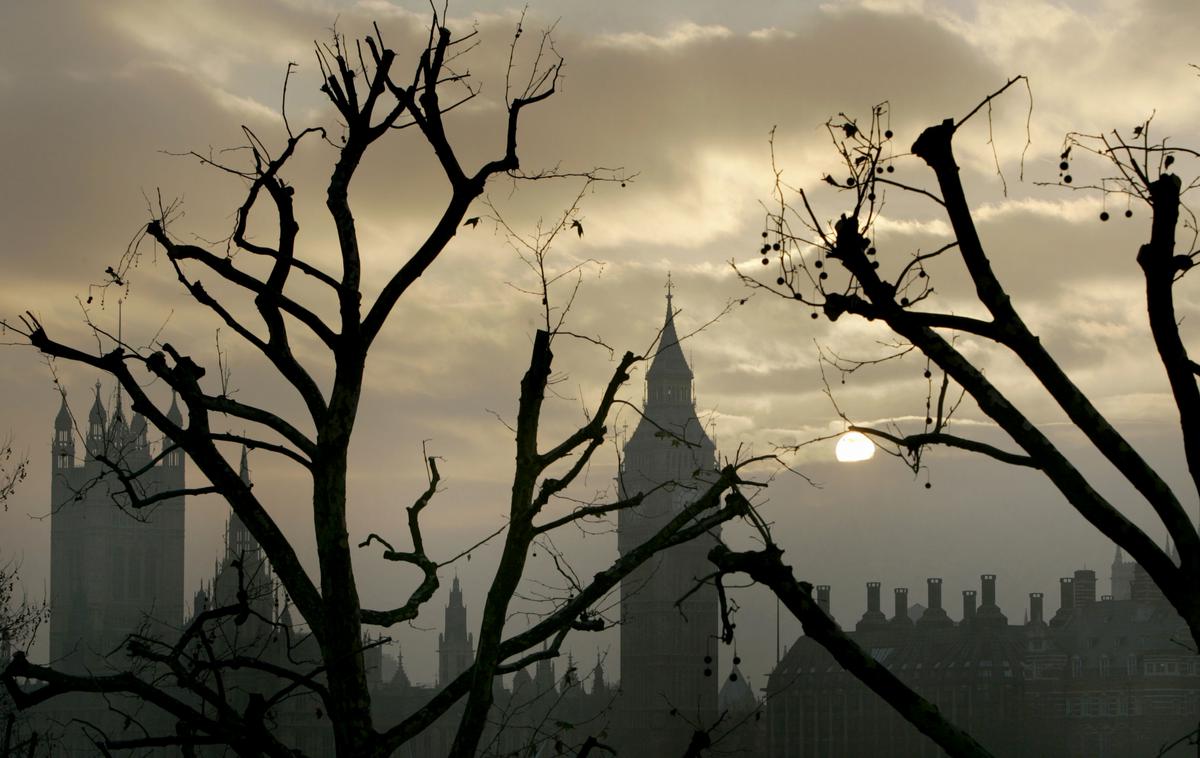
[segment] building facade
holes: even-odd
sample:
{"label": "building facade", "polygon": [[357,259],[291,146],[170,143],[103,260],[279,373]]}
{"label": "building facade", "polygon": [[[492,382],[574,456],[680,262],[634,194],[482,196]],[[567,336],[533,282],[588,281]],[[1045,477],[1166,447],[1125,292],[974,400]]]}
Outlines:
{"label": "building facade", "polygon": [[[133,485],[141,498],[184,488],[183,454],[170,451],[153,464],[146,419],[136,412],[128,424],[118,395],[110,422],[97,384],[83,439],[82,461],[77,460],[76,425],[64,398],[54,425],[51,492],[51,535],[50,658],[58,668],[74,673],[104,670],[103,657],[130,634],[139,631],[156,632],[178,628],[183,618],[184,576],[184,505],[182,496],[164,499],[144,509],[132,509],[111,466],[140,472]],[[170,413],[181,416],[174,401]]]}
{"label": "building facade", "polygon": [[[979,607],[975,589],[964,590],[961,617],[953,621],[942,604],[940,579],[928,579],[928,607],[919,615],[910,613],[906,588],[896,588],[896,611],[890,619],[880,610],[880,582],[867,583],[867,610],[850,635],[876,659],[997,756],[1092,758],[1157,755],[1162,746],[1193,731],[1200,716],[1200,657],[1176,640],[1188,641],[1186,625],[1139,567],[1133,568],[1129,599],[1096,598],[1096,572],[1084,569],[1060,580],[1060,608],[1048,622],[1044,618],[1043,593],[1030,593],[1027,622],[1012,625],[996,604],[996,576],[982,575]],[[941,756],[942,751],[851,675],[845,672],[821,646],[804,636],[793,645],[769,677],[766,709],[767,755],[778,758],[884,756]],[[1165,755],[1195,754],[1186,742]]]}
{"label": "building facade", "polygon": [[[162,496],[184,488],[184,461],[181,452],[167,450],[165,443],[151,443],[146,419],[136,412],[128,422],[118,392],[109,418],[98,383],[85,426],[78,426],[64,398],[54,423],[51,470],[50,665],[71,674],[111,673],[127,661],[121,646],[133,634],[159,639],[175,639],[183,619],[184,575],[184,498]],[[123,733],[122,718],[99,696],[79,694],[58,698],[39,712],[47,740],[60,755],[92,755],[96,749],[76,726],[83,721],[114,734]],[[135,474],[129,484],[139,500],[155,501],[136,509],[114,469]],[[113,698],[115,708],[137,712],[137,705]],[[182,416],[174,400],[169,413],[177,423]],[[142,713],[149,722],[158,714]]]}

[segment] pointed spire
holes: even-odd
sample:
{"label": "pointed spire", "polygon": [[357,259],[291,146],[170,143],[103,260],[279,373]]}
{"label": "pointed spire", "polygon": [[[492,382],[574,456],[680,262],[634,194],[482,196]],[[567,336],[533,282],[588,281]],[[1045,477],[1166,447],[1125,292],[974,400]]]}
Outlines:
{"label": "pointed spire", "polygon": [[[243,560],[247,558],[256,556],[260,549],[258,544],[236,512],[231,511],[227,528],[227,559],[237,558]],[[243,444],[241,453],[240,466],[240,476],[242,481],[248,485],[251,484],[249,475],[247,449]]]}
{"label": "pointed spire", "polygon": [[94,388],[94,401],[89,414],[89,425],[97,425],[102,428],[106,423],[107,415],[101,400],[101,384],[98,379]]}
{"label": "pointed spire", "polygon": [[143,446],[146,442],[147,422],[144,416],[139,411],[134,411],[131,423],[131,431],[136,443]]}
{"label": "pointed spire", "polygon": [[673,285],[668,277],[665,318],[658,345],[658,350],[648,371],[647,377],[677,378],[691,380],[693,375],[682,350],[674,321],[673,292]]}
{"label": "pointed spire", "polygon": [[65,390],[61,394],[61,401],[59,410],[55,420],[55,431],[65,431],[69,432],[72,428],[72,417],[68,405]]}
{"label": "pointed spire", "polygon": [[167,413],[167,419],[177,426],[182,426],[182,415],[177,403],[177,393],[172,389],[172,400],[171,405]]}
{"label": "pointed spire", "polygon": [[599,648],[597,648],[596,655],[596,662],[592,676],[592,695],[606,693],[608,689],[605,678],[602,662],[602,657]]}
{"label": "pointed spire", "polygon": [[397,667],[391,679],[390,686],[406,689],[410,687],[411,683],[404,668],[403,655],[402,649],[398,644],[397,649]]}
{"label": "pointed spire", "polygon": [[244,443],[241,449],[241,453],[239,471],[239,476],[242,482],[247,485],[252,485],[248,464],[248,448]]}

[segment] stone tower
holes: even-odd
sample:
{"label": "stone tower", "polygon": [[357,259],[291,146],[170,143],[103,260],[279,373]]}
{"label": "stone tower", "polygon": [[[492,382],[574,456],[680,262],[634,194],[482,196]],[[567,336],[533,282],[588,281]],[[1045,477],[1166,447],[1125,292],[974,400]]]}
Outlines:
{"label": "stone tower", "polygon": [[[120,644],[129,634],[138,630],[172,640],[183,620],[184,576],[184,498],[169,497],[140,510],[122,509],[129,501],[105,460],[125,470],[140,471],[135,484],[144,499],[185,486],[182,454],[172,451],[155,462],[148,438],[147,421],[137,412],[127,424],[119,393],[110,422],[97,385],[85,429],[80,430],[84,443],[83,462],[76,460],[75,423],[64,397],[53,428],[51,496],[51,576],[50,659],[56,667],[68,672],[101,671],[104,667],[102,657]],[[181,414],[173,399],[170,415],[181,422]]]}
{"label": "stone tower", "polygon": [[1116,546],[1114,558],[1110,568],[1110,592],[1114,600],[1127,600],[1131,598],[1131,587],[1134,577],[1134,561],[1125,561],[1120,546]]}
{"label": "stone tower", "polygon": [[474,663],[473,635],[467,632],[466,611],[463,601],[459,578],[454,577],[448,605],[445,609],[445,619],[444,632],[439,635],[439,685],[444,687]]}
{"label": "stone tower", "polygon": [[[711,725],[717,708],[718,604],[715,589],[706,586],[676,605],[711,569],[706,556],[713,543],[711,539],[698,539],[659,554],[621,581],[620,698],[618,702],[617,727],[622,756],[682,755],[693,729],[689,724]],[[716,449],[696,417],[693,393],[693,375],[678,341],[669,281],[666,314],[658,350],[646,375],[646,402],[642,419],[625,446],[619,484],[622,498],[654,490],[637,508],[621,511],[618,520],[618,548],[622,556],[650,538],[686,505],[693,501],[716,475]]]}
{"label": "stone tower", "polygon": [[[197,593],[194,606],[199,608],[205,601],[210,609],[234,605],[239,601],[239,593],[245,593],[245,598],[254,620],[251,624],[240,624],[225,637],[235,639],[234,631],[239,632],[244,641],[268,637],[273,631],[270,626],[275,617],[275,587],[268,560],[258,543],[238,516],[231,511],[226,527],[224,553],[215,566],[212,584],[208,591],[202,589]],[[241,480],[252,487],[247,450],[244,445],[241,452],[239,472]]]}

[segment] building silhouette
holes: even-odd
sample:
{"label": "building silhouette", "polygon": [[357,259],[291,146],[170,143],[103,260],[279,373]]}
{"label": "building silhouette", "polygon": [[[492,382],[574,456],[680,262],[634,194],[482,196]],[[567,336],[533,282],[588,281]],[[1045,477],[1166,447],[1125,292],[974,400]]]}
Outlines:
{"label": "building silhouette", "polygon": [[473,634],[467,632],[466,608],[464,607],[459,579],[456,574],[453,580],[448,603],[444,615],[444,631],[439,634],[438,645],[439,664],[438,685],[445,686],[470,667],[474,660]]}
{"label": "building silhouette", "polygon": [[[146,420],[139,412],[127,423],[119,394],[109,421],[97,383],[86,427],[82,462],[77,459],[75,423],[64,397],[54,424],[51,493],[51,541],[50,658],[57,668],[74,673],[104,668],[103,657],[131,633],[178,628],[183,616],[184,562],[184,506],[182,497],[167,498],[142,509],[133,509],[120,481],[110,472],[113,466],[129,471],[141,471],[132,485],[140,498],[183,488],[184,464],[181,452],[168,452],[154,465]],[[170,412],[178,419],[180,412],[173,400]]]}
{"label": "building silhouette", "polygon": [[[943,607],[940,579],[928,579],[928,606],[918,616],[907,604],[907,589],[896,588],[896,612],[889,620],[880,609],[880,582],[867,583],[867,610],[849,635],[876,659],[997,756],[1049,756],[1071,758],[1108,758],[1159,754],[1160,747],[1194,730],[1200,713],[1200,656],[1177,641],[1189,640],[1186,625],[1140,567],[1133,566],[1129,599],[1096,598],[1096,572],[1084,569],[1060,580],[1060,608],[1048,622],[1044,618],[1043,593],[1029,593],[1028,621],[1011,624],[996,603],[996,575],[982,575],[979,607],[975,589],[964,590],[961,618],[954,622]],[[801,636],[771,673],[767,689],[765,754],[774,758],[886,756],[941,756],[942,751],[839,665],[818,643]],[[1165,755],[1194,754],[1186,742]]]}
{"label": "building silhouette", "polygon": [[[150,442],[147,420],[136,411],[127,423],[119,391],[109,420],[98,382],[85,427],[78,428],[64,397],[54,423],[51,470],[50,664],[71,674],[107,674],[124,664],[123,642],[132,634],[164,638],[177,633],[183,618],[184,576],[184,497],[163,497],[164,493],[183,489],[185,472],[183,456],[160,441]],[[48,724],[61,725],[84,721],[119,734],[120,721],[101,697],[81,694],[57,699],[40,713]],[[65,732],[55,747],[59,754],[93,755],[95,749],[77,730]],[[129,483],[138,500],[155,500],[142,508],[135,507],[113,469],[138,473]],[[174,398],[169,413],[175,422],[183,420]],[[83,450],[77,450],[76,438],[82,438]]]}
{"label": "building silhouette", "polygon": [[[682,755],[694,730],[711,725],[717,714],[718,628],[718,602],[714,586],[705,586],[693,592],[699,579],[712,572],[706,556],[714,540],[701,538],[657,554],[621,581],[620,684],[616,724],[617,746],[622,756]],[[622,510],[618,517],[618,550],[623,555],[644,543],[701,493],[716,474],[716,451],[695,412],[692,372],[679,345],[669,280],[666,313],[658,350],[647,372],[644,414],[624,448],[619,483],[621,497],[649,493],[639,506]]]}

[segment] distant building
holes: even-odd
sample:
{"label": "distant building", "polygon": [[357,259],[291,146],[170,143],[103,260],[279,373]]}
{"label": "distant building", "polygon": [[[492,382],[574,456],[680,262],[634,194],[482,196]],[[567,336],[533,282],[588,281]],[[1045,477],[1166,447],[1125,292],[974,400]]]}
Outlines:
{"label": "distant building", "polygon": [[[50,661],[59,669],[73,673],[105,670],[104,658],[132,632],[177,629],[183,620],[184,574],[184,497],[171,497],[139,510],[131,509],[122,485],[111,472],[110,465],[140,472],[133,484],[140,497],[151,497],[184,487],[184,460],[180,451],[167,451],[154,463],[145,417],[136,412],[127,424],[119,395],[109,422],[98,385],[87,421],[82,462],[76,458],[76,425],[64,398],[54,424],[51,491],[51,538]],[[169,413],[179,420],[180,412],[173,400]],[[155,454],[166,449],[156,444]]]}
{"label": "distant building", "polygon": [[[620,755],[637,756],[681,755],[694,729],[711,725],[717,716],[718,628],[718,601],[714,587],[704,586],[680,602],[711,569],[706,556],[714,541],[699,538],[656,555],[621,581],[621,678],[615,731]],[[647,371],[645,408],[641,419],[625,447],[620,476],[620,496],[650,493],[638,507],[621,510],[618,519],[618,550],[623,555],[645,542],[699,495],[715,477],[716,449],[697,418],[693,393],[693,375],[680,346],[668,288],[666,315],[657,353]]]}
{"label": "distant building", "polygon": [[449,601],[445,609],[443,633],[439,634],[439,663],[438,686],[446,686],[474,663],[473,634],[467,632],[466,610],[463,604],[462,595],[459,579],[456,575],[453,580]]}
{"label": "distant building", "polygon": [[[1175,640],[1188,641],[1187,627],[1140,567],[1133,567],[1129,599],[1096,598],[1096,572],[1084,569],[1060,581],[1060,609],[1048,623],[1043,619],[1043,593],[1031,593],[1028,622],[1012,625],[995,603],[996,576],[983,574],[979,608],[974,590],[964,590],[961,619],[951,621],[942,605],[940,578],[928,580],[928,607],[915,623],[908,618],[907,590],[896,589],[896,614],[888,620],[880,609],[880,582],[867,583],[867,610],[850,635],[879,662],[936,705],[942,713],[998,756],[1050,756],[1068,758],[1116,758],[1135,755],[1156,755],[1163,745],[1194,730],[1200,713],[1200,658]],[[767,755],[774,758],[943,755],[937,747],[840,666],[820,645],[802,636],[771,673],[767,689]],[[1166,755],[1194,754],[1195,747],[1183,745]]]}
{"label": "distant building", "polygon": [[[97,384],[85,427],[78,429],[64,397],[54,424],[51,469],[51,521],[49,661],[54,668],[71,674],[105,674],[119,669],[127,659],[122,644],[132,634],[161,638],[177,634],[183,619],[184,577],[184,497],[164,497],[143,508],[134,508],[112,467],[138,473],[130,484],[139,499],[151,500],[183,488],[185,471],[183,453],[149,439],[146,418],[136,412],[128,422],[118,393],[110,421]],[[58,755],[93,755],[96,747],[78,730],[81,722],[120,736],[128,724],[116,711],[138,707],[117,697],[75,694],[58,698],[38,711],[45,743]],[[183,419],[173,399],[169,413],[177,423]],[[159,713],[142,714],[145,723],[155,724]],[[82,437],[83,451],[76,451],[76,437]]]}
{"label": "distant building", "polygon": [[[322,666],[320,651],[310,632],[295,623],[288,605],[277,606],[278,589],[264,551],[239,517],[231,511],[226,526],[223,554],[217,559],[211,581],[195,593],[190,622],[204,612],[239,607],[239,612],[207,622],[208,647],[197,645],[188,653],[198,662],[247,660],[254,663],[214,667],[212,677],[202,683],[224,693],[226,702],[243,712],[255,697],[266,703],[286,685],[276,674],[255,667],[256,662],[306,675]],[[316,694],[299,687],[293,695],[272,706],[270,713],[277,737],[306,756],[334,755],[333,731],[323,714],[323,706]],[[368,672],[378,673],[383,652],[376,644],[366,649]],[[242,448],[239,468],[240,478],[245,484],[252,485],[246,447]],[[228,755],[224,746],[198,749],[197,754],[214,757]]]}

